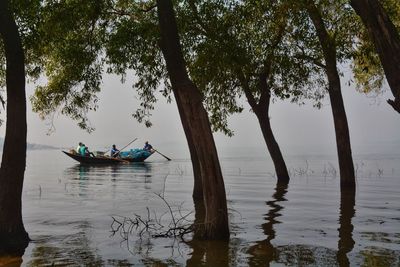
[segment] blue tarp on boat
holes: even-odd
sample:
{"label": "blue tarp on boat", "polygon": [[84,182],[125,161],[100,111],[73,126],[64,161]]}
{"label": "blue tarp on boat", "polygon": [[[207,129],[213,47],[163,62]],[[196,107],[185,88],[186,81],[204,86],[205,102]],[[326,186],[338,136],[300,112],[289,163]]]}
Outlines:
{"label": "blue tarp on boat", "polygon": [[121,158],[141,159],[144,159],[150,156],[151,154],[152,153],[146,150],[140,149],[132,149],[128,151],[121,151],[119,154]]}

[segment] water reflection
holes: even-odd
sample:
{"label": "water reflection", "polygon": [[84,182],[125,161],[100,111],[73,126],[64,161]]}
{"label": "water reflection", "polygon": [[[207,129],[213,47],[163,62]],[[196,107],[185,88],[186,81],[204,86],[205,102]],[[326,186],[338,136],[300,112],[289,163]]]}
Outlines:
{"label": "water reflection", "polygon": [[[186,203],[185,208],[192,209],[191,191],[193,184],[192,172],[184,171],[191,166],[189,161],[153,162],[115,166],[98,166],[72,165],[68,158],[49,165],[47,160],[40,162],[37,158],[48,159],[52,154],[45,157],[35,157],[28,166],[24,195],[24,213],[28,230],[34,240],[23,257],[23,266],[40,266],[53,264],[57,266],[186,266],[284,266],[400,266],[399,201],[398,177],[360,178],[356,206],[354,196],[339,195],[338,179],[325,179],[317,174],[318,168],[326,163],[311,165],[316,172],[309,180],[298,176],[290,183],[290,192],[285,188],[275,188],[275,179],[265,180],[265,160],[252,159],[247,161],[231,159],[225,161],[226,182],[231,209],[238,212],[233,214],[232,239],[228,244],[197,241],[183,242],[166,238],[151,239],[150,244],[131,243],[132,255],[120,237],[109,238],[111,215],[131,216],[135,213],[144,214],[147,206],[159,215],[165,210],[154,193],[162,193],[170,203]],[[0,259],[0,265],[17,266],[21,264],[21,258],[13,259]],[[38,187],[41,187],[41,198],[38,197]],[[266,189],[272,192],[266,196]]]}
{"label": "water reflection", "polygon": [[[152,177],[152,167],[150,163],[142,163],[135,163],[112,165],[92,165],[78,164],[68,168],[64,171],[65,175],[70,181],[73,186],[77,185],[79,189],[79,196],[85,196],[88,190],[88,186],[93,183],[88,181],[108,181],[110,177],[112,181],[126,181],[135,182],[135,178],[142,183],[143,181],[145,189],[151,189]],[[99,184],[104,184],[102,183],[96,183]]]}
{"label": "water reflection", "polygon": [[34,245],[32,252],[32,260],[27,263],[27,266],[31,267],[44,266],[56,266],[60,265],[65,266],[103,266],[104,262],[102,259],[91,246],[90,233],[91,225],[86,221],[82,221],[77,227],[79,232],[66,236],[60,236],[56,246],[53,242],[55,241],[53,237],[49,237],[45,236],[33,241]]}
{"label": "water reflection", "polygon": [[[265,240],[258,242],[247,251],[253,256],[249,259],[251,267],[260,265],[269,266],[273,260],[285,264],[303,264],[308,265],[310,264],[335,265],[334,255],[334,251],[330,249],[316,246],[304,245],[290,245],[275,247],[270,242],[276,237],[276,233],[274,229],[274,225],[281,222],[277,218],[281,216],[281,212],[284,207],[279,203],[286,201],[285,196],[287,192],[287,186],[282,186],[278,185],[272,199],[274,200],[266,202],[270,209],[265,218],[267,222],[262,225],[263,230],[267,237]],[[344,191],[341,194],[339,224],[339,233],[338,250],[336,254],[336,258],[337,264],[342,267],[351,266],[347,255],[354,247],[353,228],[352,220],[355,214],[355,193]]]}
{"label": "water reflection", "polygon": [[255,266],[262,264],[269,267],[271,262],[277,258],[277,251],[270,242],[276,237],[276,233],[273,225],[281,222],[277,218],[281,216],[281,213],[283,207],[280,203],[288,200],[285,197],[287,192],[288,186],[287,184],[277,184],[275,191],[272,197],[274,199],[265,203],[270,207],[269,212],[265,215],[266,223],[262,224],[262,228],[267,238],[264,240],[256,242],[256,244],[249,249],[248,252],[251,256],[249,260],[250,260],[250,265]]}
{"label": "water reflection", "polygon": [[339,220],[340,226],[338,230],[339,232],[338,250],[337,255],[337,259],[339,266],[344,267],[351,266],[347,255],[354,247],[355,242],[353,238],[353,230],[354,228],[352,223],[352,219],[355,214],[355,191],[350,191],[342,190],[341,194],[340,211],[340,215]]}
{"label": "water reflection", "polygon": [[196,229],[192,241],[188,242],[188,244],[192,250],[192,251],[186,263],[187,266],[229,266],[229,243],[222,241],[204,241],[200,239],[202,228],[197,226],[201,226],[204,221],[205,213],[205,209],[203,201],[195,201],[194,204],[195,211],[195,215],[194,224]]}
{"label": "water reflection", "polygon": [[186,263],[186,266],[213,266],[226,267],[231,266],[230,260],[235,261],[236,257],[235,255],[231,255],[235,250],[230,251],[230,243],[223,241],[209,241],[193,240],[189,242],[189,246],[191,247],[192,251],[189,258]]}
{"label": "water reflection", "polygon": [[97,165],[77,164],[73,166],[66,169],[65,174],[73,176],[74,174],[78,174],[78,178],[83,178],[85,179],[92,175],[91,173],[95,172],[96,176],[100,176],[111,175],[113,178],[121,174],[131,173],[136,174],[148,174],[152,172],[152,167],[150,163],[142,162],[137,163],[131,163],[114,165]]}
{"label": "water reflection", "polygon": [[17,267],[21,266],[22,262],[22,258],[17,256],[0,256],[0,266],[5,267]]}

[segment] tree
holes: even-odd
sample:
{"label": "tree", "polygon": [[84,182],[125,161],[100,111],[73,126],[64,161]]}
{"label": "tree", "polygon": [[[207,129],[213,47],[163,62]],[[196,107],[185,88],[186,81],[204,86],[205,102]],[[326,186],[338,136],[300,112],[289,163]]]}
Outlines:
{"label": "tree", "polygon": [[205,206],[204,238],[211,239],[229,239],[229,231],[225,189],[222,174],[219,163],[218,157],[206,111],[203,106],[201,94],[193,82],[189,79],[181,49],[179,37],[172,2],[169,0],[157,0],[157,7],[161,37],[160,44],[165,60],[172,87],[181,117],[182,124],[186,134],[193,142],[200,164],[200,169],[202,176],[202,181],[203,195]]}
{"label": "tree", "polygon": [[[340,178],[341,176],[340,185],[341,189],[350,189],[355,190],[355,176],[351,150],[350,138],[348,124],[342,96],[341,91],[340,77],[337,66],[338,54],[337,49],[341,54],[341,56],[346,57],[345,49],[340,50],[338,47],[340,43],[340,38],[347,39],[342,36],[345,32],[345,28],[339,29],[334,33],[328,31],[326,26],[329,22],[324,21],[321,14],[322,14],[321,7],[316,5],[313,1],[306,0],[304,3],[304,7],[309,15],[316,32],[322,51],[325,63],[323,65],[328,81],[328,91],[330,99],[335,129],[337,150],[339,162]],[[336,16],[337,10],[334,5],[326,5],[325,15],[329,14]],[[336,18],[337,22],[345,18]],[[346,27],[351,28],[350,24]],[[340,6],[342,4],[336,3]]]}
{"label": "tree", "polygon": [[[242,110],[234,104],[237,94],[244,94],[259,122],[268,150],[273,161],[278,182],[283,183],[289,183],[289,176],[286,165],[278,144],[273,134],[269,118],[269,106],[272,92],[276,86],[273,82],[276,68],[274,68],[276,47],[280,44],[283,35],[286,22],[278,22],[279,26],[275,26],[275,32],[271,32],[271,39],[265,39],[263,44],[256,43],[257,39],[251,33],[249,24],[253,23],[249,16],[249,12],[245,14],[246,7],[252,8],[251,4],[245,7],[238,6],[229,10],[222,7],[209,9],[220,13],[219,15],[205,12],[199,15],[193,2],[190,7],[193,12],[189,15],[200,20],[192,28],[197,27],[197,35],[203,35],[203,43],[195,44],[198,57],[193,64],[192,73],[195,80],[199,80],[207,97],[207,103],[212,113],[213,122],[216,129],[224,130],[229,133],[225,128],[225,119],[222,113],[224,108],[230,113]],[[244,27],[247,40],[247,49],[239,35],[232,28],[240,15],[246,15],[246,19],[241,21],[240,27]],[[264,56],[249,52],[260,48],[265,49]],[[221,21],[215,23],[212,16],[216,18],[221,17]],[[210,5],[210,1],[203,4],[202,10],[205,10],[204,6]],[[216,25],[220,25],[223,27],[213,27],[210,22]],[[210,23],[205,25],[204,20]],[[267,29],[268,22],[264,25]],[[230,34],[227,32],[235,32]]]}
{"label": "tree", "polygon": [[394,98],[393,100],[390,99],[386,101],[393,107],[393,109],[400,113],[400,39],[399,32],[383,7],[377,0],[351,0],[350,3],[356,12],[360,17],[367,30],[382,64],[389,85],[393,94]]}
{"label": "tree", "polygon": [[13,17],[8,1],[2,0],[0,3],[0,33],[3,43],[5,59],[6,59],[6,82],[7,102],[6,131],[0,173],[0,254],[11,254],[22,255],[30,240],[28,235],[24,227],[22,217],[22,205],[21,201],[26,159],[26,137],[27,133],[26,116],[25,80],[24,57],[24,53],[17,26]]}
{"label": "tree", "polygon": [[301,102],[301,98],[321,98],[321,94],[316,93],[311,96],[309,88],[314,88],[312,80],[315,67],[304,60],[294,55],[302,53],[292,41],[290,22],[289,7],[285,2],[273,1],[253,2],[249,1],[226,4],[220,1],[188,1],[186,5],[180,5],[179,18],[182,29],[184,46],[191,76],[202,91],[206,107],[210,114],[212,124],[215,131],[221,131],[228,135],[232,135],[232,131],[227,127],[227,119],[229,115],[244,110],[238,101],[240,97],[244,96],[258,120],[268,149],[274,164],[277,178],[279,183],[289,183],[289,176],[285,162],[271,127],[269,115],[269,106],[273,97],[283,99],[290,98],[294,102]]}
{"label": "tree", "polygon": [[[84,4],[80,1],[59,2],[50,2],[43,6],[42,15],[40,44],[35,46],[37,53],[44,59],[36,63],[46,75],[49,81],[46,85],[38,87],[32,100],[34,108],[43,118],[58,110],[79,121],[80,127],[91,130],[87,123],[86,112],[97,108],[97,93],[100,89],[101,80],[105,70],[125,76],[127,71],[133,70],[138,78],[134,85],[142,102],[140,107],[134,115],[139,120],[150,126],[149,118],[157,98],[157,93],[161,80],[166,84],[162,94],[168,97],[173,90],[191,154],[195,176],[194,197],[204,201],[206,213],[201,236],[208,239],[227,239],[229,235],[225,190],[218,158],[208,120],[207,114],[203,107],[201,95],[188,77],[185,68],[185,63],[180,55],[180,46],[177,31],[173,28],[174,18],[171,3],[157,3],[157,9],[150,3],[136,3],[124,1],[111,2],[107,1],[89,1]],[[167,20],[170,28],[159,24],[157,18]],[[67,18],[60,21],[59,17]],[[159,44],[163,45],[160,50]]]}

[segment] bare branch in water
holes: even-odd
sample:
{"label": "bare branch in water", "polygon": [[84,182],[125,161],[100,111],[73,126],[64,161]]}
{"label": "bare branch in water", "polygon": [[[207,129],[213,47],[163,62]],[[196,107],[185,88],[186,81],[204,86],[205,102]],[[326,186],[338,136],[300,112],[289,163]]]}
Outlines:
{"label": "bare branch in water", "polygon": [[[151,211],[147,206],[145,216],[134,214],[133,218],[121,216],[112,216],[111,231],[111,236],[115,236],[118,232],[123,240],[129,242],[129,236],[136,232],[140,240],[144,235],[154,238],[166,237],[171,238],[180,238],[182,241],[186,235],[194,232],[195,226],[193,221],[188,219],[189,216],[193,214],[193,211],[183,212],[182,207],[182,203],[176,207],[173,207],[165,198],[163,193],[159,194],[155,193],[163,202],[167,209],[168,210],[159,217],[155,211]],[[169,219],[163,219],[167,213],[169,215]]]}

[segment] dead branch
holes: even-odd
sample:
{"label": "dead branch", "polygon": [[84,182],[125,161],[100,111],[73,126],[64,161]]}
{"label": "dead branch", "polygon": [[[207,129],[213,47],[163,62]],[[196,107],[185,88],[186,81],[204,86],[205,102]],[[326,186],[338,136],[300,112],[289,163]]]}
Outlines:
{"label": "dead branch", "polygon": [[[184,236],[194,232],[195,226],[192,220],[188,219],[189,216],[193,214],[193,211],[185,212],[182,211],[182,203],[176,207],[171,205],[165,198],[162,193],[159,194],[155,193],[163,202],[167,210],[158,217],[156,212],[152,211],[147,207],[145,216],[134,214],[133,218],[121,216],[112,216],[111,231],[112,237],[118,233],[124,241],[128,241],[130,236],[136,231],[137,236],[140,240],[145,235],[149,237],[156,238],[164,237],[165,238],[179,238],[183,240]],[[167,214],[169,215],[168,219],[163,219]]]}

